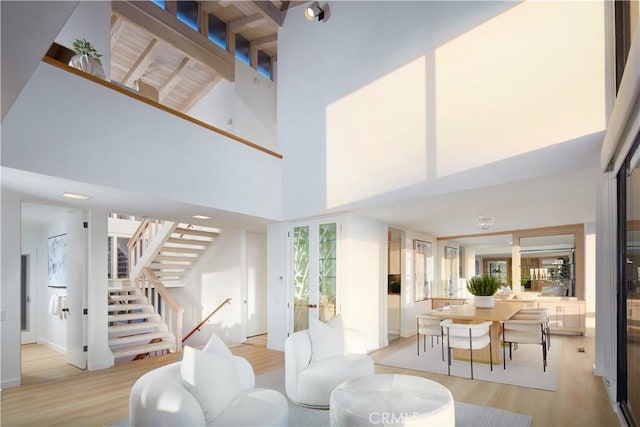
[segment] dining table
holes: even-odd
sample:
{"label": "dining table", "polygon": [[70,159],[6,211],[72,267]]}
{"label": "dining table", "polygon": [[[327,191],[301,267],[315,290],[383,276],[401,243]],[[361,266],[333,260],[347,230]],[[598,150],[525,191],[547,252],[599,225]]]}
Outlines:
{"label": "dining table", "polygon": [[[436,309],[429,312],[430,316],[442,319],[451,319],[455,323],[480,323],[486,321],[492,321],[490,332],[492,344],[490,357],[489,346],[478,350],[473,350],[473,362],[490,363],[493,359],[493,364],[497,364],[501,363],[502,354],[501,347],[501,322],[508,320],[516,314],[527,301],[517,301],[511,300],[498,302],[491,308],[481,308],[477,307],[472,303],[467,303],[460,305],[451,305]],[[454,358],[464,360],[469,360],[470,356],[468,350],[453,349],[452,353]]]}

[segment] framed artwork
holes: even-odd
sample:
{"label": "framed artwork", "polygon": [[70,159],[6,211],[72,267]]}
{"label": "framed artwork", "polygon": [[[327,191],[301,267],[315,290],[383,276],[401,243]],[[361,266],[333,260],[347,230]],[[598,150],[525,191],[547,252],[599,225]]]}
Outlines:
{"label": "framed artwork", "polygon": [[450,296],[454,295],[457,287],[458,269],[458,249],[454,247],[445,247],[445,282],[447,294]]}
{"label": "framed artwork", "polygon": [[432,251],[432,243],[415,239],[413,242],[414,255],[415,281],[415,302],[425,300],[431,297],[431,286],[433,281],[434,269],[434,259]]}
{"label": "framed artwork", "polygon": [[66,282],[65,262],[67,247],[67,235],[65,234],[49,237],[47,246],[48,250],[48,286],[55,288],[67,288]]}

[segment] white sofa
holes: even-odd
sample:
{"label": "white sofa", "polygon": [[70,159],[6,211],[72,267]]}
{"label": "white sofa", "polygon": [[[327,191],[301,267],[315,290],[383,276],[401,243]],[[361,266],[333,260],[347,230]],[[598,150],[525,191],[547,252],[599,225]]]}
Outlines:
{"label": "white sofa", "polygon": [[255,377],[251,365],[243,358],[229,354],[223,355],[208,351],[201,351],[185,347],[184,360],[152,370],[141,377],[133,384],[129,399],[129,421],[132,426],[289,426],[288,401],[282,394],[274,390],[255,388]]}
{"label": "white sofa", "polygon": [[[321,336],[312,322],[309,329],[297,332],[288,337],[285,343],[285,388],[287,396],[294,402],[301,405],[318,408],[329,408],[331,392],[341,383],[352,378],[374,374],[374,363],[372,358],[367,355],[364,337],[360,332],[354,329],[342,328],[341,321],[338,317],[340,331],[336,336],[329,338]],[[340,341],[344,343],[341,348]]]}

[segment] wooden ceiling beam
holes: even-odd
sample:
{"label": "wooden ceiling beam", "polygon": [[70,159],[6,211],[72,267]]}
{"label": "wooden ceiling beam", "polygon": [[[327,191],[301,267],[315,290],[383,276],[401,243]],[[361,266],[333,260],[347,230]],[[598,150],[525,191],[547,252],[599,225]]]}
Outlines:
{"label": "wooden ceiling beam", "polygon": [[190,59],[189,57],[184,57],[180,63],[172,73],[158,89],[160,102],[163,102],[164,98],[172,91],[174,87],[180,83],[180,78],[181,74],[185,71]]}
{"label": "wooden ceiling beam", "polygon": [[131,86],[134,81],[143,73],[152,62],[154,58],[152,52],[156,49],[158,44],[158,40],[154,38],[151,41],[133,65],[127,72],[123,78],[121,83],[127,86]]}
{"label": "wooden ceiling beam", "polygon": [[223,8],[223,5],[218,1],[200,1],[199,4],[202,10],[207,13],[214,14],[218,11]]}
{"label": "wooden ceiling beam", "polygon": [[116,14],[112,14],[111,19],[111,46],[115,46],[125,26],[124,20]]}
{"label": "wooden ceiling beam", "polygon": [[252,15],[246,16],[233,21],[228,22],[227,24],[229,31],[237,33],[239,29],[250,24],[260,21],[266,18],[262,15],[258,13]]}
{"label": "wooden ceiling beam", "polygon": [[277,42],[277,34],[273,34],[254,39],[250,41],[251,46],[255,47],[259,49],[263,46],[276,42]]}
{"label": "wooden ceiling beam", "polygon": [[280,27],[282,27],[284,20],[285,12],[282,11],[277,7],[270,1],[252,1],[253,4],[262,14]]}
{"label": "wooden ceiling beam", "polygon": [[159,8],[150,1],[114,1],[111,8],[114,12],[144,28],[161,41],[163,41],[181,51],[186,55],[211,69],[229,81],[233,82],[235,78],[235,58],[231,53],[210,42],[204,35],[192,30],[166,11]]}

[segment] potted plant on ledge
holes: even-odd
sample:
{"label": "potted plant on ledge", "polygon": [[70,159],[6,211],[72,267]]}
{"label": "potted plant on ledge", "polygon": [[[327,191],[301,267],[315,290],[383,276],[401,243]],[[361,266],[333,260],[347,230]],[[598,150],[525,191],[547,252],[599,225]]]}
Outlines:
{"label": "potted plant on ledge", "polygon": [[68,64],[69,66],[89,73],[96,76],[104,79],[105,75],[101,61],[102,54],[99,54],[95,48],[91,45],[92,44],[84,39],[75,39],[73,43],[73,49],[76,55],[72,57]]}
{"label": "potted plant on ledge", "polygon": [[475,296],[474,303],[477,308],[493,308],[495,303],[494,295],[500,287],[500,281],[495,277],[485,274],[483,275],[470,278],[467,282],[467,288],[468,292]]}

